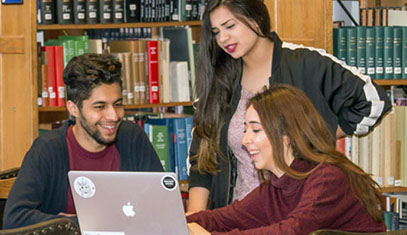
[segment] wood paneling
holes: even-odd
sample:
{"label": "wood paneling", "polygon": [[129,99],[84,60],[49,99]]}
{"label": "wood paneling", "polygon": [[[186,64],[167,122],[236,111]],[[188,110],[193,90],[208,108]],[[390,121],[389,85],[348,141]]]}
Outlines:
{"label": "wood paneling", "polygon": [[308,46],[325,49],[327,52],[332,53],[332,1],[320,0],[313,0],[311,5],[310,0],[266,0],[265,3],[269,9],[272,26],[272,30],[276,31],[282,40],[287,42],[291,42]]}
{"label": "wood paneling", "polygon": [[0,97],[0,170],[8,169],[14,167],[19,167],[26,152],[31,145],[38,132],[38,117],[36,105],[36,80],[34,74],[36,74],[36,58],[35,53],[36,49],[35,44],[35,1],[24,1],[23,5],[1,5],[0,8]]}

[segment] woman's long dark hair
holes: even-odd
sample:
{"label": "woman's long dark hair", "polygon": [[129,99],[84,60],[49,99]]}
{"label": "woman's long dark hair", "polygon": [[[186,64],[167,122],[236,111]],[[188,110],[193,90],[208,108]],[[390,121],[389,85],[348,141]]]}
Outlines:
{"label": "woman's long dark hair", "polygon": [[[248,105],[252,105],[258,114],[263,128],[271,144],[273,151],[274,162],[278,168],[291,178],[300,179],[306,178],[321,164],[331,164],[336,166],[342,170],[347,176],[350,189],[363,205],[374,220],[379,222],[382,221],[382,216],[379,208],[381,197],[379,190],[379,186],[371,177],[371,176],[349,160],[344,154],[336,150],[333,137],[324,120],[319,114],[311,102],[301,90],[288,85],[280,85],[272,85],[268,90],[255,96],[249,101]],[[317,165],[310,172],[298,172],[289,167],[284,159],[284,151],[283,136],[287,136],[290,141],[290,145],[294,157],[304,159]],[[259,174],[262,180],[268,181],[270,173],[266,170],[262,170]]]}
{"label": "woman's long dark hair", "polygon": [[[230,103],[234,85],[241,73],[241,60],[233,58],[221,49],[217,44],[215,35],[213,34],[210,19],[210,13],[221,6],[228,8],[233,15],[240,21],[252,29],[255,33],[261,37],[272,39],[270,32],[270,21],[267,9],[262,0],[209,0],[206,6],[202,21],[201,29],[200,48],[198,59],[198,63],[196,85],[195,89],[198,99],[196,110],[194,116],[194,134],[201,138],[200,146],[197,155],[191,156],[197,160],[197,166],[192,170],[197,170],[201,173],[205,171],[213,174],[217,172],[217,165],[216,154],[222,155],[219,145],[220,132],[225,122],[225,118],[231,111]],[[249,23],[249,21],[257,23],[258,28],[254,29]]]}

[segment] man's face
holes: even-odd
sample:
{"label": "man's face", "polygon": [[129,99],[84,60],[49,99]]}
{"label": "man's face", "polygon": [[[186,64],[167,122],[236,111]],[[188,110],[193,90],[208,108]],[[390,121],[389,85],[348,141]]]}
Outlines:
{"label": "man's face", "polygon": [[82,147],[83,147],[89,151],[97,151],[103,149],[105,146],[114,142],[116,138],[118,129],[124,115],[124,110],[122,104],[122,97],[120,85],[117,83],[108,85],[103,84],[93,89],[90,97],[82,102],[82,107],[76,116],[76,120],[77,122],[74,128],[75,137],[77,138]]}

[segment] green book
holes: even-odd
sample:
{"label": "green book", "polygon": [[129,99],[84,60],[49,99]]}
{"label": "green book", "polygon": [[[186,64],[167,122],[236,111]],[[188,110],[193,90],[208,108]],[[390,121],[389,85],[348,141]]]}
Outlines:
{"label": "green book", "polygon": [[353,66],[356,67],[357,51],[357,43],[356,45],[357,37],[357,31],[356,27],[346,27],[347,35],[347,42],[346,40],[347,46],[347,51],[346,62],[349,66]]}
{"label": "green book", "polygon": [[393,56],[394,32],[394,28],[389,26],[385,26],[387,27],[384,27],[384,75],[383,79],[393,79]]}
{"label": "green book", "polygon": [[403,79],[407,79],[407,27],[402,27],[402,77]]}
{"label": "green book", "polygon": [[359,27],[356,27],[357,32],[356,41],[356,49],[357,47],[356,54],[356,66],[358,69],[362,74],[366,74],[366,27],[362,26],[357,26]]}
{"label": "green book", "polygon": [[393,79],[402,79],[402,28],[400,27],[394,27],[393,36]]}
{"label": "green book", "polygon": [[376,49],[375,38],[375,28],[373,27],[366,27],[366,74],[370,76],[373,80],[375,77],[375,67],[376,69],[375,62],[376,57],[375,54]]}
{"label": "green book", "polygon": [[[82,46],[82,48],[76,48],[75,51],[79,51],[79,53],[85,54],[83,53],[88,53],[89,44],[88,43],[88,36],[86,35],[83,35],[79,36],[59,36],[58,39],[64,41],[62,40],[66,40],[83,41],[75,45],[78,46]],[[76,57],[76,54],[75,55]]]}
{"label": "green book", "polygon": [[376,69],[375,78],[378,79],[383,79],[384,73],[384,27],[380,26],[375,26],[375,37],[376,45],[375,58],[376,56],[375,63]]}
{"label": "green book", "polygon": [[62,43],[64,55],[64,68],[65,68],[69,61],[75,56],[74,53],[74,41],[72,40],[63,40]]}
{"label": "green book", "polygon": [[164,170],[167,172],[169,171],[169,153],[168,132],[168,127],[165,125],[154,125],[150,124],[149,127],[149,137],[154,149],[156,152],[160,160]]}
{"label": "green book", "polygon": [[346,62],[347,48],[347,43],[346,45],[347,40],[346,39],[347,33],[346,28],[342,27],[338,28],[335,28],[333,32],[333,42],[334,40],[333,50],[334,56],[343,61]]}

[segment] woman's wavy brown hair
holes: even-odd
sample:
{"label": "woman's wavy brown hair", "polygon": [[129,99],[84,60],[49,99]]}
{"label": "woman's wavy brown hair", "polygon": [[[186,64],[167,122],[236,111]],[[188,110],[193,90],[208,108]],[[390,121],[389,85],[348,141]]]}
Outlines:
{"label": "woman's wavy brown hair", "polygon": [[[382,221],[382,215],[379,207],[381,199],[381,195],[379,191],[379,186],[371,177],[371,176],[349,160],[345,155],[335,149],[335,141],[323,118],[319,114],[311,102],[302,91],[294,87],[287,85],[278,84],[272,86],[263,92],[256,95],[249,101],[248,106],[252,105],[258,114],[263,128],[272,146],[274,161],[277,167],[290,177],[297,179],[303,179],[310,175],[320,164],[331,164],[337,166],[346,174],[350,188],[356,197],[363,205],[374,220],[378,222]],[[317,166],[308,172],[298,172],[289,167],[285,161],[284,154],[283,136],[287,136],[290,141],[290,146],[295,158],[300,158],[313,163]],[[261,179],[267,181],[271,172],[262,169],[259,173]]]}

